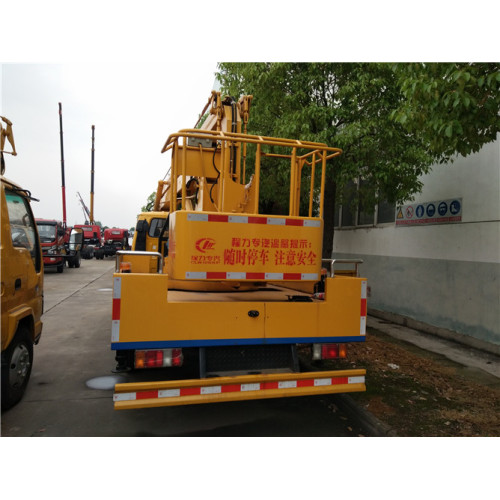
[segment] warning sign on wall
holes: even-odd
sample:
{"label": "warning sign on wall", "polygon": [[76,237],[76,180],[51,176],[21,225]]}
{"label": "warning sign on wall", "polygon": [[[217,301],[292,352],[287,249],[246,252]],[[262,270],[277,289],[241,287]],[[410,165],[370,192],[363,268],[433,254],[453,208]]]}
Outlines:
{"label": "warning sign on wall", "polygon": [[397,208],[396,227],[423,225],[456,223],[462,221],[462,198],[456,198],[454,199],[442,200],[423,203],[417,203],[401,206]]}

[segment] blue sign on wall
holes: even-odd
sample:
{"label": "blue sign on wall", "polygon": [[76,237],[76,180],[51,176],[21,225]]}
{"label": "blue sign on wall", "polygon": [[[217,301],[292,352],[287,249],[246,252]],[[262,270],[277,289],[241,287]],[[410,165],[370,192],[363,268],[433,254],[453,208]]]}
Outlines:
{"label": "blue sign on wall", "polygon": [[397,227],[423,225],[456,223],[462,221],[462,198],[456,198],[449,200],[441,200],[423,203],[410,204],[398,207],[397,211],[396,224]]}
{"label": "blue sign on wall", "polygon": [[445,216],[448,210],[448,206],[446,202],[442,201],[444,202],[439,203],[438,208],[438,212],[440,216]]}
{"label": "blue sign on wall", "polygon": [[460,212],[461,208],[461,204],[459,200],[453,200],[450,204],[450,211],[453,215],[457,215]]}

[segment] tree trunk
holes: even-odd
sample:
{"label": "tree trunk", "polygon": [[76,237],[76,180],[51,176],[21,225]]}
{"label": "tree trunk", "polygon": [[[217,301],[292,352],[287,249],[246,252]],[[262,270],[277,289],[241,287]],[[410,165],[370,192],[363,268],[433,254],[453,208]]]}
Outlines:
{"label": "tree trunk", "polygon": [[332,258],[333,245],[334,229],[336,222],[334,219],[335,211],[335,204],[336,184],[331,180],[327,180],[325,187],[324,208],[324,212],[323,216],[324,222],[323,245],[322,258],[328,259]]}

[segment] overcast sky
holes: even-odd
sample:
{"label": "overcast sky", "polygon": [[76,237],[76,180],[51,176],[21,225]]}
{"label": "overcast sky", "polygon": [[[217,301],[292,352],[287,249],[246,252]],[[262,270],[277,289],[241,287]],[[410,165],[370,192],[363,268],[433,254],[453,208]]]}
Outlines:
{"label": "overcast sky", "polygon": [[28,189],[41,201],[32,205],[36,217],[62,220],[61,163],[58,102],[62,102],[67,221],[68,225],[84,223],[84,214],[77,196],[78,191],[90,210],[91,126],[95,124],[94,181],[94,218],[104,225],[129,228],[135,225],[137,215],[151,193],[156,190],[157,182],[165,176],[170,164],[170,153],[161,154],[161,149],[169,134],[184,128],[192,128],[208,99],[214,84],[217,62],[169,63],[74,64],[1,64],[1,94],[0,115],[12,120],[17,157],[6,155],[6,176]]}

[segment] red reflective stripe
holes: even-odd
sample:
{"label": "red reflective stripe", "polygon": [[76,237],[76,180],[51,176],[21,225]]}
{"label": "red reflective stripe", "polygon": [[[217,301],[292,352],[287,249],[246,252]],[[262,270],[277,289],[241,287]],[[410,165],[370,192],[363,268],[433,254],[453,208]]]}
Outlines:
{"label": "red reflective stripe", "polygon": [[246,279],[263,280],[265,279],[265,273],[246,273]]}
{"label": "red reflective stripe", "polygon": [[[158,390],[151,390],[149,391],[141,391],[135,393],[135,400],[154,399],[159,398],[159,394]],[[188,387],[179,389],[180,397],[196,395],[201,395],[201,387]],[[241,384],[229,384],[221,386],[221,393],[241,392]],[[299,379],[295,381],[292,381],[296,383],[296,388],[307,387],[314,387],[314,379]],[[279,389],[279,384],[278,380],[273,382],[266,382],[260,383],[260,390],[266,390]],[[337,385],[348,384],[348,377],[331,377],[331,385]],[[285,385],[288,381],[284,381]]]}
{"label": "red reflective stripe", "polygon": [[314,386],[314,379],[308,379],[300,380],[301,379],[297,380],[297,387],[310,387]]}
{"label": "red reflective stripe", "polygon": [[221,387],[221,391],[222,393],[235,392],[240,392],[241,390],[241,385],[239,384],[235,384],[231,385],[222,385]]}
{"label": "red reflective stripe", "polygon": [[113,300],[112,307],[112,320],[120,320],[120,311],[121,299],[117,298],[119,299],[114,298]]}
{"label": "red reflective stripe", "polygon": [[226,215],[213,214],[209,214],[208,217],[208,221],[217,222],[228,222],[228,216]]}
{"label": "red reflective stripe", "polygon": [[348,377],[332,377],[332,385],[348,384]]}
{"label": "red reflective stripe", "polygon": [[286,280],[301,280],[301,273],[284,273],[283,275],[283,279]]}
{"label": "red reflective stripe", "polygon": [[361,299],[361,316],[366,316],[367,314],[367,299]]}
{"label": "red reflective stripe", "polygon": [[209,279],[226,279],[227,275],[226,276],[226,272],[207,272],[206,274],[206,278]]}
{"label": "red reflective stripe", "polygon": [[259,224],[267,224],[267,217],[256,217],[248,216],[248,223]]}
{"label": "red reflective stripe", "polygon": [[262,390],[273,389],[278,389],[278,382],[265,382],[261,384],[261,388]]}
{"label": "red reflective stripe", "polygon": [[200,395],[201,391],[200,387],[188,387],[186,388],[181,388],[180,391],[180,396]]}
{"label": "red reflective stripe", "polygon": [[138,400],[145,399],[158,398],[158,391],[156,390],[153,390],[149,391],[145,391],[137,392],[136,395],[136,399]]}
{"label": "red reflective stripe", "polygon": [[286,219],[285,224],[285,225],[290,226],[303,226],[303,220],[297,219]]}

